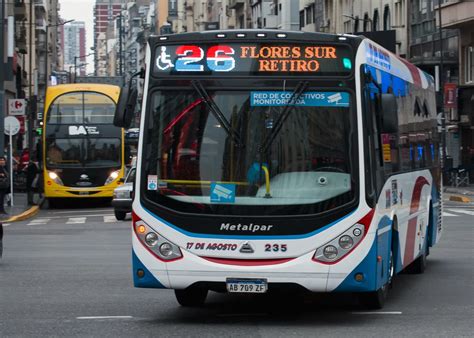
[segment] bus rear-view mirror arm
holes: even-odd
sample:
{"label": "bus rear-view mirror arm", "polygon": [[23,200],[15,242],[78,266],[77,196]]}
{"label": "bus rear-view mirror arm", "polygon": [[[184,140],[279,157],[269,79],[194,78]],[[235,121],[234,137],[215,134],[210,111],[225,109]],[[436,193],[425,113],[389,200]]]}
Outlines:
{"label": "bus rear-view mirror arm", "polygon": [[118,127],[125,128],[129,128],[131,124],[134,114],[137,101],[138,93],[136,86],[133,86],[133,79],[139,75],[142,79],[144,76],[144,69],[139,70],[141,71],[135,73],[131,76],[129,81],[128,86],[124,86],[121,91],[115,113],[114,118],[114,125]]}

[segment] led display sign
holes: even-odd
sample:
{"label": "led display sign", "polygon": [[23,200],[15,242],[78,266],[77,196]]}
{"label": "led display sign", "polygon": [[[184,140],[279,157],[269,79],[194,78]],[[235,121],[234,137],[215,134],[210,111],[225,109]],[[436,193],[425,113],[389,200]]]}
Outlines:
{"label": "led display sign", "polygon": [[271,75],[300,75],[298,74],[325,76],[341,76],[350,75],[352,68],[352,54],[349,46],[336,44],[331,45],[314,43],[310,44],[283,44],[278,45],[249,43],[207,44],[166,45],[158,46],[155,50],[153,72],[155,76],[180,75]]}

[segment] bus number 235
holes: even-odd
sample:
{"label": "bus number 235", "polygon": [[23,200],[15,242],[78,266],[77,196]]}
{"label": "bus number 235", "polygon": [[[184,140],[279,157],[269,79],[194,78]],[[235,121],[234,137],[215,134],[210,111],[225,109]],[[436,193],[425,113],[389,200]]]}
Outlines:
{"label": "bus number 235", "polygon": [[286,252],[287,250],[287,244],[265,244],[265,252]]}

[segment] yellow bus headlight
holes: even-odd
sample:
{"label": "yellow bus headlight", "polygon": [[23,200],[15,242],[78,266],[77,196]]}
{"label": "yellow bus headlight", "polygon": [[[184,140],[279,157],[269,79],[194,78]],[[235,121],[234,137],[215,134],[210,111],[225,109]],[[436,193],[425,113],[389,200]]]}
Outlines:
{"label": "yellow bus headlight", "polygon": [[116,170],[111,173],[110,174],[106,181],[105,181],[104,185],[107,185],[111,183],[118,178],[119,174],[120,174],[120,170]]}
{"label": "yellow bus headlight", "polygon": [[48,173],[49,178],[55,182],[56,184],[64,186],[62,185],[64,185],[62,181],[56,172],[50,171]]}

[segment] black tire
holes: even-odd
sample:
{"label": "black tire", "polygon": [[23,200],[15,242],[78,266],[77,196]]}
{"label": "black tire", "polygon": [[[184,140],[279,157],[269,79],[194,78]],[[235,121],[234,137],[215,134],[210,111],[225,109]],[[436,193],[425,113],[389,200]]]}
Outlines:
{"label": "black tire", "polygon": [[126,216],[127,213],[123,211],[115,210],[114,209],[114,213],[117,220],[125,220]]}
{"label": "black tire", "polygon": [[393,283],[393,279],[395,274],[395,268],[394,261],[393,250],[391,250],[390,255],[389,265],[387,270],[388,276],[387,282],[378,290],[374,292],[364,293],[360,293],[360,301],[366,308],[375,310],[383,308],[388,295],[388,290],[392,287]]}
{"label": "black tire", "polygon": [[176,299],[179,304],[184,307],[193,307],[202,306],[206,299],[208,293],[208,289],[192,287],[187,289],[181,290],[175,290]]}

